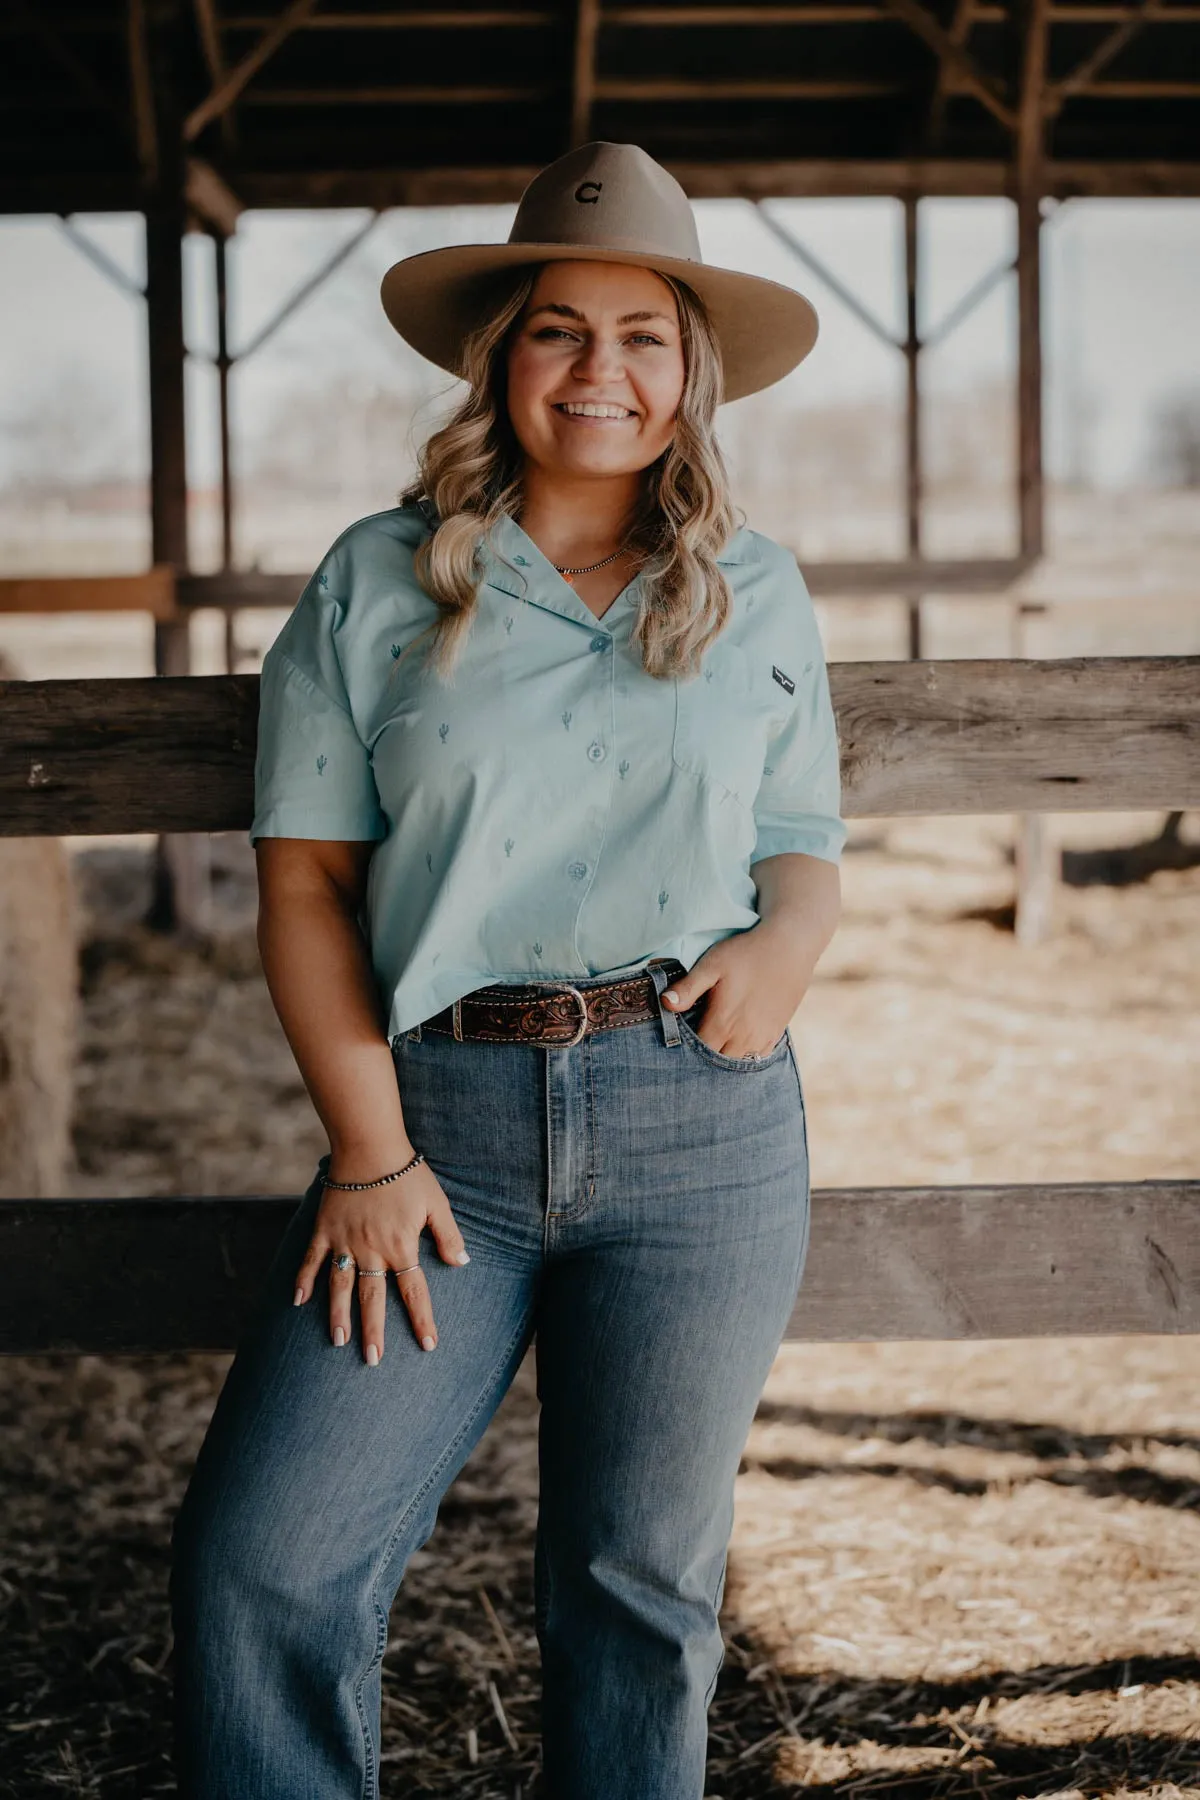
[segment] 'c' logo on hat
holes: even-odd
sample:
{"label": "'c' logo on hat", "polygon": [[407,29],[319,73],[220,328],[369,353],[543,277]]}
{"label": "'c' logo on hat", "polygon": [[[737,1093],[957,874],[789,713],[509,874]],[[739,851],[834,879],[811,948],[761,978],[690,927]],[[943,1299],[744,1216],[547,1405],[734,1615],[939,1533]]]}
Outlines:
{"label": "'c' logo on hat", "polygon": [[575,191],[574,197],[577,202],[583,204],[597,204],[603,183],[588,181],[581,184]]}

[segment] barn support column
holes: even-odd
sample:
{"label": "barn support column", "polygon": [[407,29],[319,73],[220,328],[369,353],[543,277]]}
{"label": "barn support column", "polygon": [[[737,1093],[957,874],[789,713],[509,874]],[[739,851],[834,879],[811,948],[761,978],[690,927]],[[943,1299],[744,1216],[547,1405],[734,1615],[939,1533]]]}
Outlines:
{"label": "barn support column", "polygon": [[[1020,97],[1016,137],[1015,195],[1017,214],[1018,352],[1018,509],[1021,553],[1036,559],[1044,553],[1044,493],[1042,423],[1041,260],[1041,204],[1044,182],[1046,79],[1047,0],[1027,0],[1020,13],[1024,29],[1021,48]],[[1041,941],[1049,926],[1056,883],[1056,870],[1042,814],[1023,816],[1019,821],[1016,856],[1015,934],[1023,944]],[[1018,618],[1018,654],[1024,654],[1023,622]]]}
{"label": "barn support column", "polygon": [[[909,189],[904,196],[906,307],[906,336],[904,346],[907,376],[906,401],[906,482],[907,550],[910,561],[922,555],[923,477],[920,403],[920,358],[921,342],[918,331],[919,263],[918,213],[919,196]],[[908,600],[908,655],[912,661],[922,658],[922,595],[916,594]]]}
{"label": "barn support column", "polygon": [[[216,365],[218,382],[221,506],[221,571],[227,575],[233,568],[233,490],[229,401],[229,376],[233,361],[228,347],[228,297],[227,238],[223,232],[213,231],[217,325],[217,350]],[[224,613],[225,656],[226,670],[231,674],[236,672],[237,649],[236,630],[236,608],[229,606]]]}
{"label": "barn support column", "polygon": [[[182,244],[187,221],[183,135],[166,41],[173,19],[159,18],[157,31],[144,24],[141,46],[152,78],[146,106],[152,105],[156,155],[147,175],[145,207],[150,444],[150,490],[152,561],[170,565],[181,577],[189,572],[185,411],[185,361]],[[147,922],[156,928],[202,930],[208,925],[209,864],[207,837],[171,835],[157,839],[153,896]],[[190,622],[186,619],[155,624],[155,668],[158,675],[190,674]]]}

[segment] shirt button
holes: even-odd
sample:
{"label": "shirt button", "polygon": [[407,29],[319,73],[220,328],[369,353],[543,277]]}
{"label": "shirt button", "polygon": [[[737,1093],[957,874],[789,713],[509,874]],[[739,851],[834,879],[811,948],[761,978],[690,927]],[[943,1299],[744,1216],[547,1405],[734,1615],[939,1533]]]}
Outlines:
{"label": "shirt button", "polygon": [[607,647],[610,640],[606,637],[601,635],[596,635],[591,641],[590,647],[592,651],[604,651]]}
{"label": "shirt button", "polygon": [[604,759],[606,752],[604,745],[597,741],[593,741],[588,747],[587,754],[590,760],[597,762]]}
{"label": "shirt button", "polygon": [[575,879],[581,879],[585,877],[587,873],[587,866],[585,862],[579,861],[574,861],[568,865],[568,873]]}

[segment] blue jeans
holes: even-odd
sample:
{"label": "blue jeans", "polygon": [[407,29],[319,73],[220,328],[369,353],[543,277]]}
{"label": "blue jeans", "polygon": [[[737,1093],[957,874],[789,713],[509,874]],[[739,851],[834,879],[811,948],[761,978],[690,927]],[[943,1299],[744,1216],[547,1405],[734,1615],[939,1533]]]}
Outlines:
{"label": "blue jeans", "polygon": [[[441,1498],[487,1425],[536,1334],[540,1491],[535,1567],[536,1625],[542,1663],[544,1776],[546,1800],[702,1800],[708,1718],[723,1652],[719,1620],[738,1460],[799,1285],[808,1240],[809,1186],[803,1099],[790,1032],[759,1062],[722,1056],[696,1035],[704,1003],[679,1016],[660,1004],[652,1020],[591,1035],[572,1048],[465,1041],[417,1027],[393,1041],[406,1127],[445,1189],[473,1259],[462,1269],[442,1264],[426,1235],[420,1248],[440,1335],[432,1354],[416,1345],[395,1283],[389,1283],[385,1356],[376,1368],[363,1362],[356,1324],[350,1347],[334,1348],[328,1330],[328,1261],[307,1304],[292,1307],[293,1277],[309,1241],[321,1191],[318,1176],[288,1225],[221,1392],[174,1527],[170,1587],[175,1639],[175,1752],[183,1800],[375,1800],[379,1792],[380,1672],[391,1606],[410,1556],[432,1534]],[[670,975],[652,964],[659,996]]]}

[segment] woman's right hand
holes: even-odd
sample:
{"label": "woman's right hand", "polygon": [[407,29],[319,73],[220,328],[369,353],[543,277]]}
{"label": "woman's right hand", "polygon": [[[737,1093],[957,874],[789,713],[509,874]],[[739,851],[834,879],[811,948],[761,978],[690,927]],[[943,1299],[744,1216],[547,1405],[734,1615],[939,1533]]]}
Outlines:
{"label": "woman's right hand", "polygon": [[[443,1262],[461,1266],[470,1260],[443,1188],[426,1161],[387,1187],[357,1191],[324,1188],[309,1246],[297,1274],[295,1304],[302,1304],[311,1296],[317,1272],[326,1255],[349,1251],[357,1267],[343,1271],[330,1266],[330,1332],[335,1345],[348,1344],[351,1333],[351,1291],[358,1284],[364,1359],[374,1366],[383,1357],[387,1277],[359,1275],[358,1268],[406,1271],[395,1276],[415,1335],[425,1351],[436,1348],[437,1334],[426,1277],[417,1264],[420,1233],[428,1225]],[[350,1166],[330,1170],[331,1177],[340,1180],[373,1179]],[[413,1155],[411,1149],[391,1166],[400,1167]]]}

